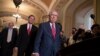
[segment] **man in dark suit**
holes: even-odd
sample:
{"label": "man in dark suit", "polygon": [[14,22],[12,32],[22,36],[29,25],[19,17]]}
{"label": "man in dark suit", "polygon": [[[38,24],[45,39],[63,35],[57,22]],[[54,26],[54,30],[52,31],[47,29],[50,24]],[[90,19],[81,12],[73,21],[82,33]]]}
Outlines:
{"label": "man in dark suit", "polygon": [[59,14],[55,11],[51,11],[53,12],[50,12],[49,17],[49,21],[47,22],[41,23],[39,27],[39,31],[38,31],[36,39],[35,38],[34,50],[32,54],[38,56],[57,56],[57,54],[60,49],[61,45],[61,40],[60,33],[61,29],[60,31],[60,25],[57,23],[56,23],[58,15]]}
{"label": "man in dark suit", "polygon": [[0,25],[0,56],[2,56],[1,48],[1,44],[2,38],[1,37],[2,27]]}
{"label": "man in dark suit", "polygon": [[32,50],[33,52],[33,47],[34,41],[38,28],[35,26],[31,24],[34,22],[35,18],[33,15],[30,15],[28,18],[28,23],[26,24],[21,25],[19,29],[19,35],[15,49],[19,48],[18,49],[18,56],[25,56],[23,55],[27,56],[31,56]]}
{"label": "man in dark suit", "polygon": [[2,55],[5,56],[12,56],[13,52],[13,47],[14,49],[17,37],[17,29],[12,27],[14,26],[14,23],[13,22],[9,22],[8,25],[8,27],[3,29],[1,35],[2,33],[1,37],[2,41],[1,41]]}

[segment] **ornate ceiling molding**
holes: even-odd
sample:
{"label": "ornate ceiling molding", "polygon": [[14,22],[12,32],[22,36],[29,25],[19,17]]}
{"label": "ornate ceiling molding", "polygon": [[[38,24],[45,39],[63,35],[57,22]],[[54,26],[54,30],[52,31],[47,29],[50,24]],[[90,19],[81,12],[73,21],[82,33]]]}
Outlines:
{"label": "ornate ceiling molding", "polygon": [[[11,12],[7,11],[4,11],[0,12],[0,17],[6,17],[4,16],[9,17],[13,17],[13,14],[16,14],[16,12]],[[20,17],[25,20],[28,20],[26,19],[27,17],[28,16],[21,13],[18,14],[22,16]]]}
{"label": "ornate ceiling molding", "polygon": [[56,7],[55,8],[56,10],[61,11],[65,6],[68,2],[70,0],[60,0]]}
{"label": "ornate ceiling molding", "polygon": [[[48,6],[46,6],[41,2],[39,0],[39,2],[35,0],[25,0],[24,2],[30,5],[31,5],[31,6],[36,8],[44,14],[47,14],[47,9],[48,11],[47,7]],[[41,4],[42,4],[42,5],[41,6]]]}
{"label": "ornate ceiling molding", "polygon": [[40,0],[25,0],[25,2],[35,7],[44,13],[47,14],[51,11],[49,10],[52,10],[52,7],[56,6],[60,0],[52,0],[49,6],[46,5],[45,2],[44,2]]}

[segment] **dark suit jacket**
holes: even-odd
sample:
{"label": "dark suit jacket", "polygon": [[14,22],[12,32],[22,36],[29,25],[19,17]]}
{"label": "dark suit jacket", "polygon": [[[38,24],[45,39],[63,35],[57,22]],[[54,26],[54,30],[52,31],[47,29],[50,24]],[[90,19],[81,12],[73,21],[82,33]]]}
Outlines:
{"label": "dark suit jacket", "polygon": [[27,28],[27,24],[23,24],[22,26],[21,24],[19,31],[19,35],[16,46],[22,48],[20,49],[24,50],[28,47],[33,47],[34,39],[36,35],[37,31],[38,28],[36,26],[32,25],[31,31],[30,35],[28,35]]}
{"label": "dark suit jacket", "polygon": [[2,56],[1,53],[2,55],[1,51],[2,53],[1,48],[1,39],[2,41],[1,36],[1,31],[0,33],[0,56]]}
{"label": "dark suit jacket", "polygon": [[41,56],[56,56],[56,55],[60,48],[61,44],[60,31],[60,26],[57,24],[55,24],[56,30],[56,37],[54,41],[51,30],[50,23],[49,22],[45,22],[45,23],[40,24],[38,34],[37,32],[37,36],[35,40],[34,48],[34,52],[38,52],[40,55]]}
{"label": "dark suit jacket", "polygon": [[[1,35],[2,33],[1,38],[2,39],[1,44],[2,48],[6,48],[8,46],[7,39],[8,32],[8,28],[5,28],[5,30],[4,28],[2,32]],[[9,41],[9,45],[12,49],[15,45],[16,41],[18,35],[17,30],[16,28],[13,28],[12,39],[10,43]]]}
{"label": "dark suit jacket", "polygon": [[1,46],[1,42],[2,40],[1,35],[2,35],[0,31],[0,48]]}

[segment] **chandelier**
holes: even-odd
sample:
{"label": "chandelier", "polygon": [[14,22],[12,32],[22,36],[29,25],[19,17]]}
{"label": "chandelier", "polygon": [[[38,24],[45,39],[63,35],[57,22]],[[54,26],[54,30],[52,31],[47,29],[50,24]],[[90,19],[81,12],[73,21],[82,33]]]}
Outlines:
{"label": "chandelier", "polygon": [[22,0],[13,0],[14,4],[15,4],[16,8],[19,7],[19,6],[22,2]]}
{"label": "chandelier", "polygon": [[12,16],[16,18],[16,23],[17,21],[17,19],[22,17],[18,14],[19,12],[19,6],[22,2],[22,0],[13,0],[13,2],[15,5],[17,10],[16,14],[12,14],[14,15]]}

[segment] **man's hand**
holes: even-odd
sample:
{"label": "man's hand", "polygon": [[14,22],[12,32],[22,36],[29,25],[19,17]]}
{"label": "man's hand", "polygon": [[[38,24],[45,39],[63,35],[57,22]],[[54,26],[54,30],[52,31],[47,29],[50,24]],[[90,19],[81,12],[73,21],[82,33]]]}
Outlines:
{"label": "man's hand", "polygon": [[39,56],[39,53],[32,53],[32,56]]}
{"label": "man's hand", "polygon": [[17,56],[18,52],[18,47],[14,47],[13,50],[13,56]]}
{"label": "man's hand", "polygon": [[18,47],[14,47],[13,51],[14,50],[16,53],[18,51]]}

